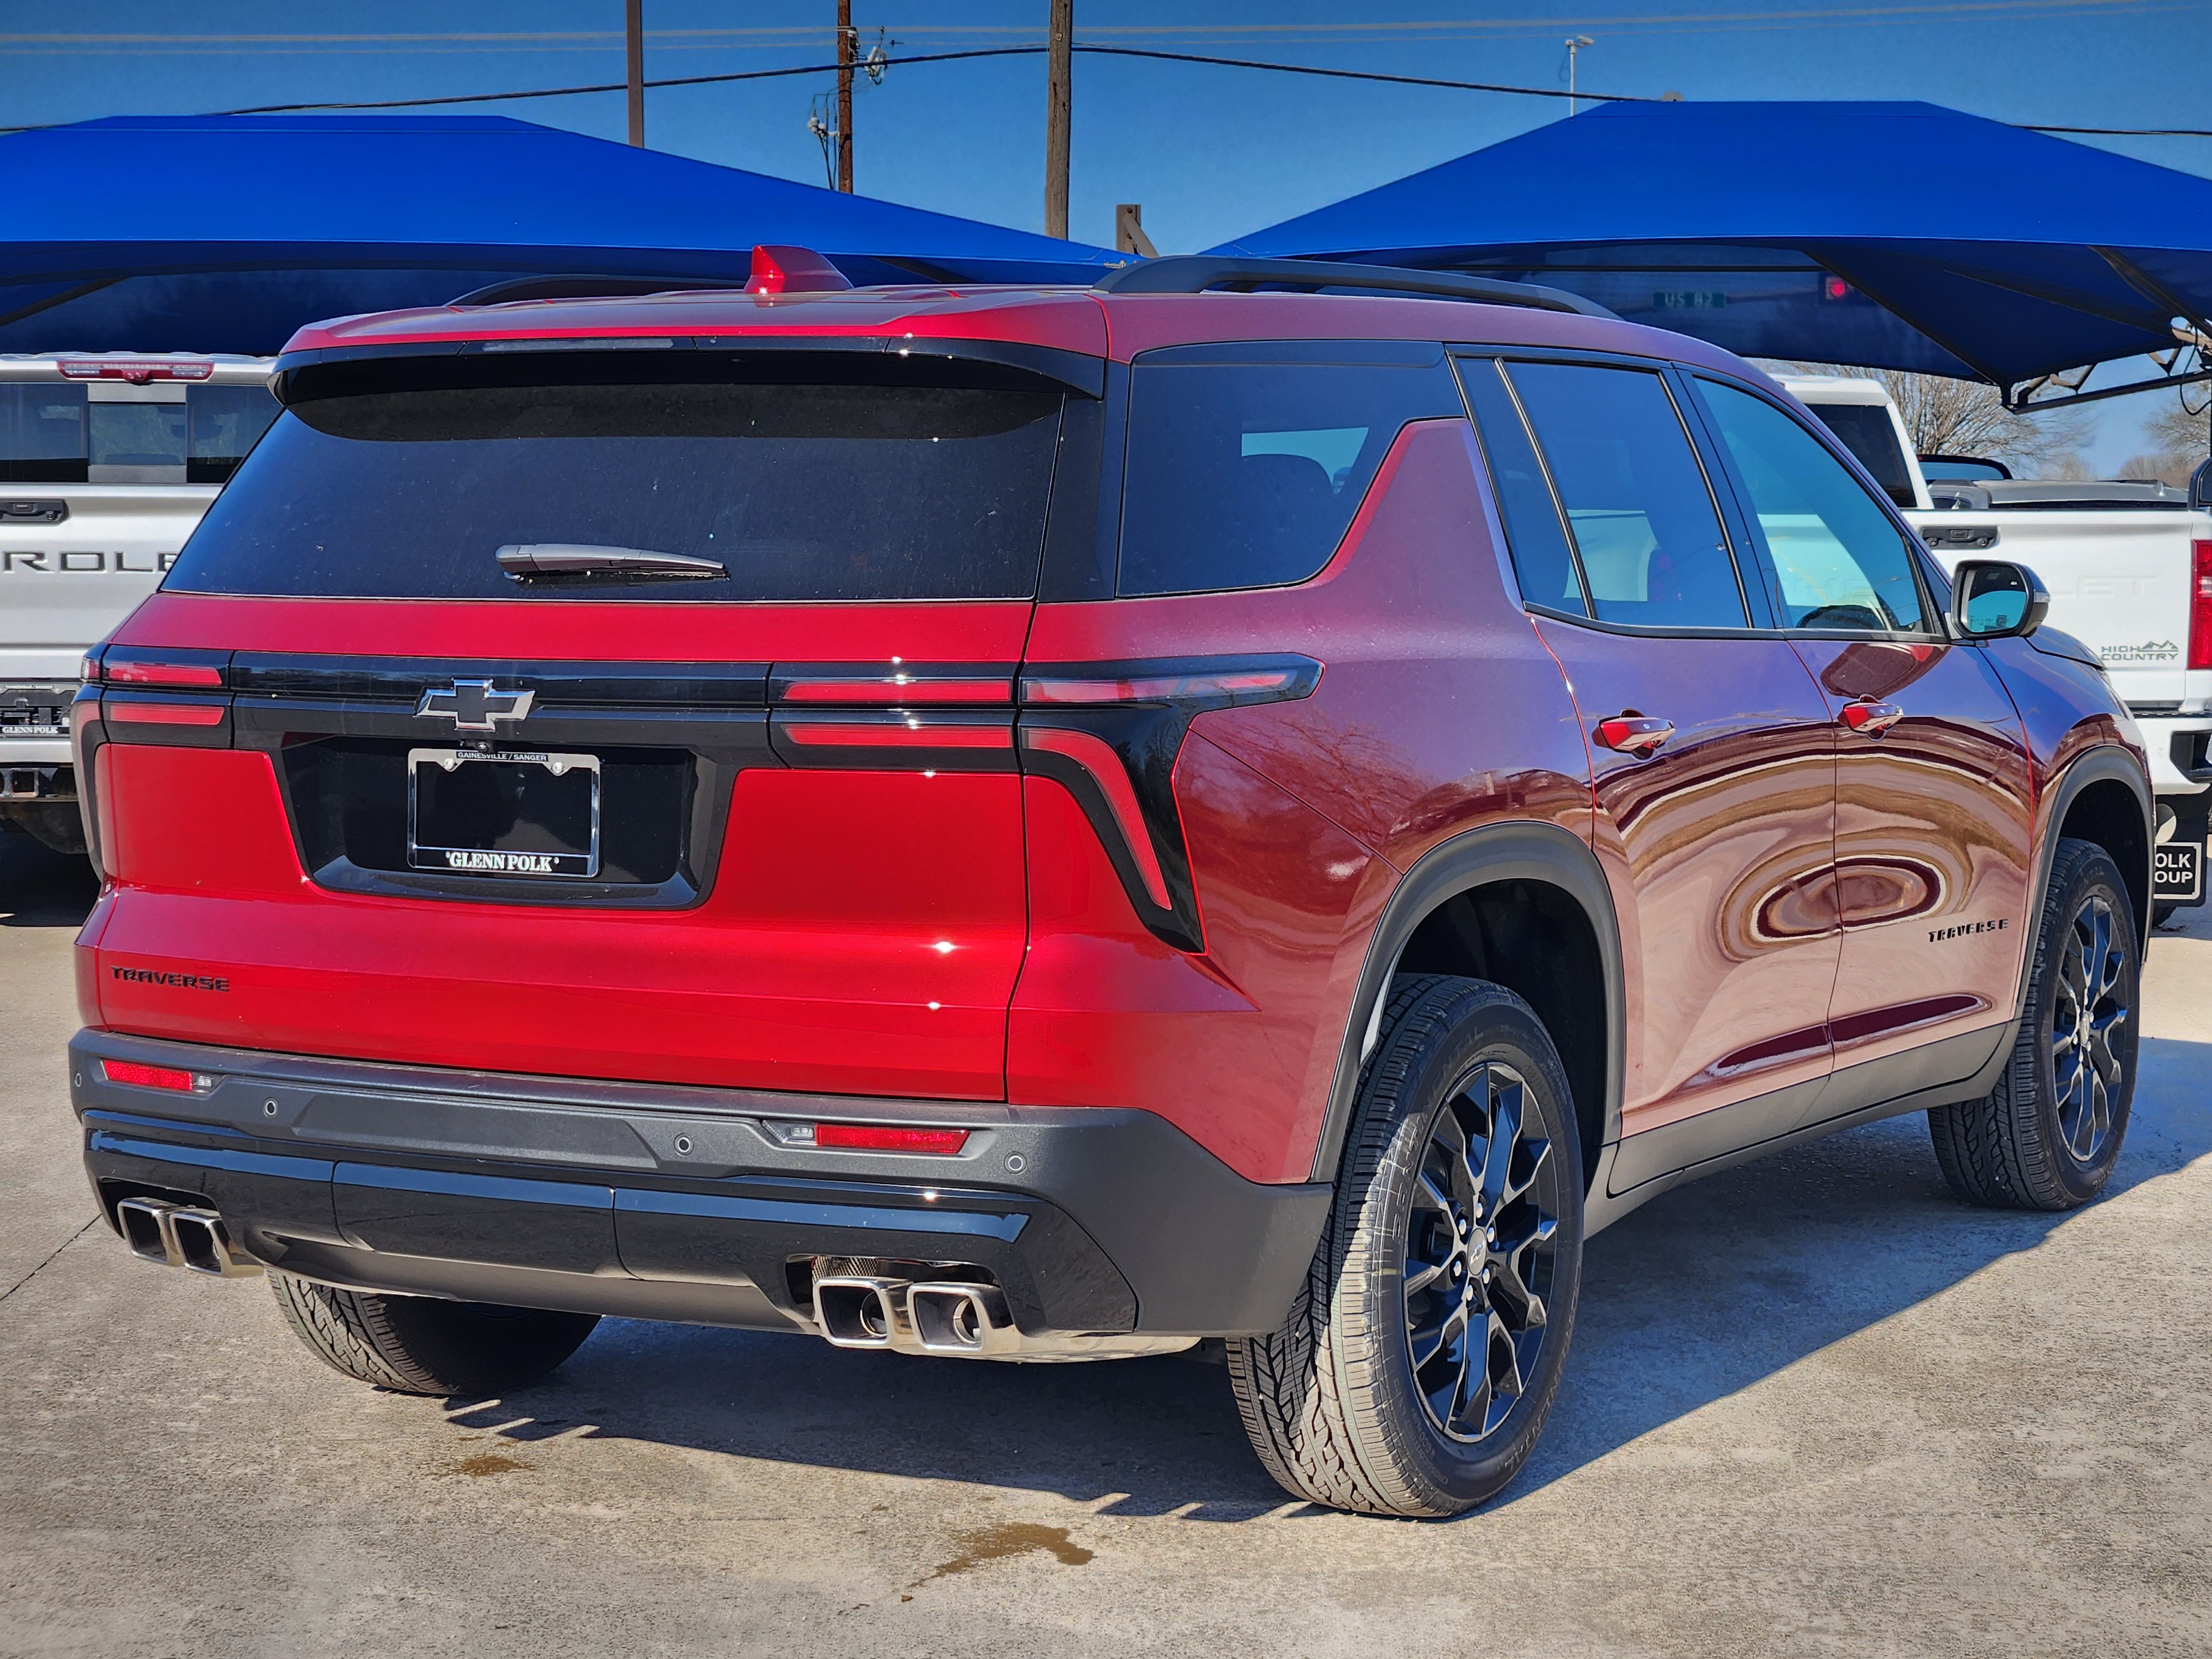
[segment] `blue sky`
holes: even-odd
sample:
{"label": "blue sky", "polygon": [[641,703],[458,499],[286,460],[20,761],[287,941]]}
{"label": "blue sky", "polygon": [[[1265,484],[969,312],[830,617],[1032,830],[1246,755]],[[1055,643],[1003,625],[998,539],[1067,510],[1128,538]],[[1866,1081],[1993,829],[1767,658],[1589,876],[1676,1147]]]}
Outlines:
{"label": "blue sky", "polygon": [[[2166,0],[1601,0],[1579,9],[1508,0],[1372,0],[1364,8],[1304,0],[1076,0],[1079,40],[1564,88],[1566,34],[1593,36],[1578,70],[1584,88],[1697,99],[1918,98],[2003,120],[2118,126],[2206,125],[2202,68],[2212,53],[2212,4]],[[622,0],[241,0],[186,9],[149,0],[8,0],[0,8],[0,124],[63,121],[124,112],[189,112],[313,100],[419,97],[620,80]],[[1152,239],[1167,252],[1203,246],[1510,136],[1565,113],[1552,100],[1324,81],[1223,68],[1084,57],[1076,62],[1071,232],[1110,246],[1115,201],[1141,201]],[[1044,65],[1030,58],[902,67],[856,94],[856,178],[863,193],[1030,228],[1042,228]],[[805,120],[828,76],[653,92],[647,136],[656,149],[819,183],[823,158]],[[646,0],[648,76],[706,74],[823,62],[832,54],[833,0],[732,8],[703,0]],[[880,28],[909,53],[1042,42],[1047,0],[855,0],[865,42]],[[476,106],[613,138],[623,136],[623,99],[612,94]],[[2212,176],[2212,139],[2099,140],[2147,161]],[[2091,460],[2112,466],[2137,449],[2138,398],[2102,405]],[[1972,190],[1935,155],[1899,191]],[[249,180],[210,180],[210,212]]]}

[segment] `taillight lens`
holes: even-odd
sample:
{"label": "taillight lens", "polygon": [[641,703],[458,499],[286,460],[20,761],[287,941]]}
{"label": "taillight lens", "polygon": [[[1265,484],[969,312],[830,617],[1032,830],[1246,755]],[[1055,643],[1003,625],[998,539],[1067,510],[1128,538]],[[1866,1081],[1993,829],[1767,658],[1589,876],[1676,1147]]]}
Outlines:
{"label": "taillight lens", "polygon": [[100,1063],[107,1081],[134,1086],[189,1092],[194,1089],[194,1076],[189,1071],[115,1059],[106,1059]]}
{"label": "taillight lens", "polygon": [[109,661],[104,665],[104,679],[110,684],[184,688],[220,688],[224,683],[224,672],[219,665],[135,661]]}
{"label": "taillight lens", "polygon": [[2199,539],[2192,542],[2191,599],[2187,665],[2191,670],[2212,668],[2212,540]]}
{"label": "taillight lens", "polygon": [[814,1126],[814,1143],[817,1147],[869,1150],[940,1155],[957,1155],[963,1147],[969,1132],[957,1129],[921,1129],[880,1126],[820,1123]]}

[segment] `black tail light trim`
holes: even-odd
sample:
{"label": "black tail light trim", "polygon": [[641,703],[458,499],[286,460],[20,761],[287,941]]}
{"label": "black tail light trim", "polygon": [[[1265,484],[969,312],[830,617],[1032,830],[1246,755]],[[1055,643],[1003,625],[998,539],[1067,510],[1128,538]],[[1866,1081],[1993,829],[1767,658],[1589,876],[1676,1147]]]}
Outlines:
{"label": "black tail light trim", "polygon": [[1155,936],[1176,949],[1195,954],[1205,950],[1203,922],[1173,783],[1173,770],[1192,721],[1205,711],[1310,697],[1321,684],[1322,664],[1297,654],[1025,665],[1021,677],[1020,753],[1024,772],[1051,778],[1070,790],[1098,837],[1138,916]]}

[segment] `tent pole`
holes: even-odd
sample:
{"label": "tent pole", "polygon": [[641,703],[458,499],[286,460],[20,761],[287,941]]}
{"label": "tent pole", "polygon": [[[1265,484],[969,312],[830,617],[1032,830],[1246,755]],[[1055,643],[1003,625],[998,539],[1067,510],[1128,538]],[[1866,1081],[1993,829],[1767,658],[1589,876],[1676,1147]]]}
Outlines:
{"label": "tent pole", "polygon": [[1045,234],[1064,240],[1068,235],[1068,212],[1072,83],[1073,0],[1051,0],[1048,34],[1048,108],[1046,151]]}
{"label": "tent pole", "polygon": [[837,70],[836,74],[837,122],[837,191],[846,193],[854,192],[852,130],[853,114],[853,78],[856,38],[852,21],[851,0],[837,0]]}
{"label": "tent pole", "polygon": [[628,95],[628,143],[634,147],[644,147],[644,62],[641,10],[643,0],[626,0],[627,88]]}

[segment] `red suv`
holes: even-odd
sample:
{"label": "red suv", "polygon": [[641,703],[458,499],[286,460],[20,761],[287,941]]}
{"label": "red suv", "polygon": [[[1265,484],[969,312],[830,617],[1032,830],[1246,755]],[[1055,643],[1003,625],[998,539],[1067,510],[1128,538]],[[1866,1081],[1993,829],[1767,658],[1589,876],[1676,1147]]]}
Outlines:
{"label": "red suv", "polygon": [[74,731],[105,890],[80,939],[72,1095],[104,1212],[138,1255],[219,1275],[266,1272],[301,1340],[337,1370],[388,1389],[438,1394],[512,1389],[562,1362],[605,1315],[817,1334],[841,1346],[1018,1360],[1164,1352],[1218,1337],[1255,1448],[1292,1493],[1359,1511],[1440,1516],[1495,1493],[1528,1456],[1563,1374],[1587,1236],[1682,1179],[1875,1117],[1925,1109],[1944,1173],[1970,1202],[2057,1208],[2093,1199],[2119,1152],[2134,1080],[2152,801],[2136,732],[2087,650],[2047,628],[2033,574],[1993,560],[1944,576],[1879,489],[1801,408],[1736,358],[1538,288],[1380,269],[1162,258],[1079,289],[852,289],[818,259],[769,250],[748,291],[464,304],[310,327],[278,362],[279,417],[146,604],[88,663]]}

